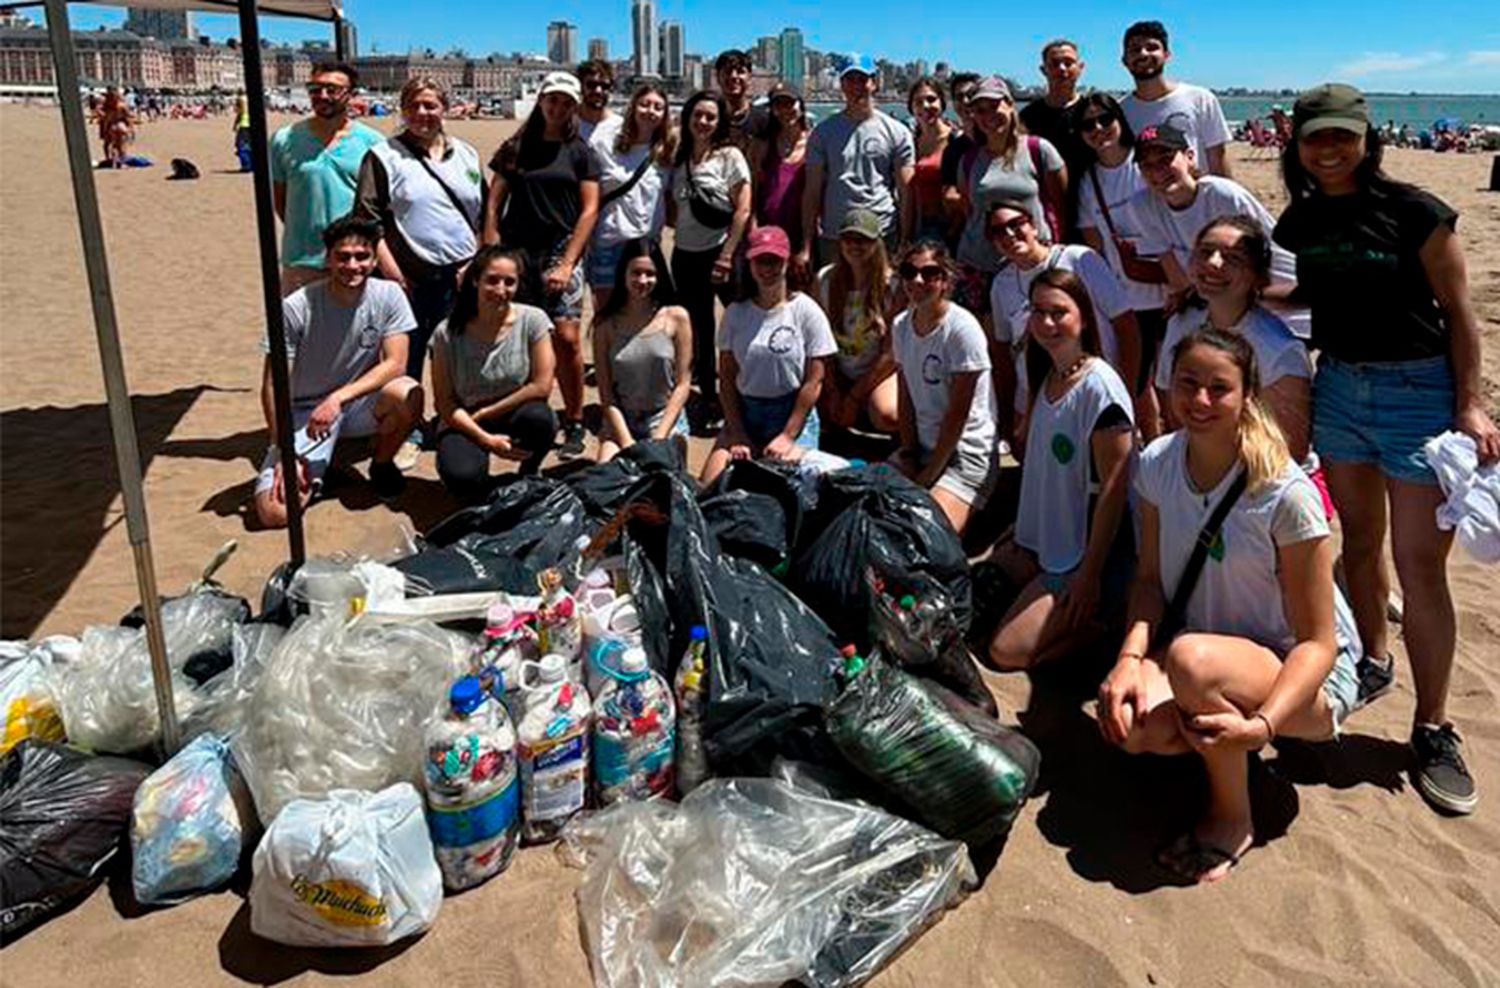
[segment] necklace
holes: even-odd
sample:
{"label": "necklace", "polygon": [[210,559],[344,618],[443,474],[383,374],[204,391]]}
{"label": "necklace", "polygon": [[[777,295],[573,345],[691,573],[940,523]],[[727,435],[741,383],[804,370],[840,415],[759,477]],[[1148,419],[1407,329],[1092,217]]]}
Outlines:
{"label": "necklace", "polygon": [[1091,359],[1091,355],[1085,352],[1081,354],[1076,361],[1067,368],[1061,371],[1054,367],[1053,374],[1056,380],[1061,383],[1071,380],[1074,375]]}

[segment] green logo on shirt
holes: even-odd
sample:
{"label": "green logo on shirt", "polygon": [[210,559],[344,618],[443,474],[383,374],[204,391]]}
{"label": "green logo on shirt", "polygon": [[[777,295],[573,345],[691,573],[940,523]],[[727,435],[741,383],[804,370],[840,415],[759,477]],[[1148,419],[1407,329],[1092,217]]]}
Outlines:
{"label": "green logo on shirt", "polygon": [[1055,433],[1051,441],[1050,448],[1053,455],[1060,464],[1069,464],[1077,451],[1075,445],[1068,436],[1062,433]]}
{"label": "green logo on shirt", "polygon": [[1208,549],[1208,555],[1217,562],[1222,562],[1224,558],[1226,549],[1222,530],[1217,533],[1213,542]]}
{"label": "green logo on shirt", "polygon": [[480,182],[481,176],[480,172],[474,169],[468,169],[466,172],[469,181],[476,184]]}

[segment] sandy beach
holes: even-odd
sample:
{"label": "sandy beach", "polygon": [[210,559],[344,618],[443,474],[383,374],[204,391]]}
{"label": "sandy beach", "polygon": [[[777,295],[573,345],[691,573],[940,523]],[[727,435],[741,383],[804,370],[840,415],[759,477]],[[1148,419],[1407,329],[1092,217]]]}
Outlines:
{"label": "sandy beach", "polygon": [[[1152,850],[1189,821],[1201,776],[1188,760],[1131,761],[1105,747],[1078,704],[1017,677],[989,677],[1008,719],[1018,718],[1044,751],[1044,780],[984,884],[874,980],[876,985],[1500,985],[1500,612],[1493,603],[1495,574],[1456,554],[1450,567],[1460,624],[1450,706],[1484,797],[1475,816],[1447,820],[1431,812],[1406,782],[1404,771],[1413,695],[1403,658],[1396,691],[1353,718],[1341,744],[1269,752],[1257,785],[1259,845],[1222,885],[1174,888],[1151,862]],[[251,182],[235,168],[229,118],[145,124],[135,150],[157,161],[155,168],[97,174],[127,369],[135,405],[158,578],[164,592],[180,592],[226,539],[241,547],[219,576],[232,590],[258,601],[262,580],[287,552],[284,533],[248,531],[242,514],[266,439],[258,401],[262,323]],[[58,113],[56,109],[0,106],[0,506],[0,620],[5,638],[80,632],[87,623],[111,623],[137,602]],[[355,974],[368,985],[583,985],[590,979],[573,896],[578,877],[545,848],[522,851],[504,876],[447,902],[430,933],[385,952],[317,952],[289,949],[252,936],[242,889],[222,891],[174,908],[140,914],[108,887],[0,951],[0,985],[323,984]],[[1459,209],[1474,299],[1484,325],[1486,388],[1492,413],[1500,410],[1500,194],[1486,193],[1491,156],[1390,152],[1388,171],[1429,189]],[[363,484],[345,485],[307,514],[310,555],[388,539],[399,524],[420,531],[452,510],[427,453],[396,506],[383,506]],[[1276,212],[1285,204],[1274,161],[1237,146],[1234,172]],[[461,121],[449,127],[488,154],[511,125]],[[191,158],[204,172],[200,182],[165,182],[171,157]]]}

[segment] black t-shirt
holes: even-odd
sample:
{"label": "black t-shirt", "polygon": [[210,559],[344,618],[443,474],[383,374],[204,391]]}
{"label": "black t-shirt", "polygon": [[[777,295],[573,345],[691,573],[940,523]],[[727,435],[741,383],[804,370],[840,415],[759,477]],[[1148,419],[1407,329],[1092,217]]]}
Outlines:
{"label": "black t-shirt", "polygon": [[1081,175],[1083,167],[1092,159],[1092,153],[1083,142],[1075,127],[1072,106],[1060,109],[1051,106],[1042,97],[1027,104],[1020,112],[1020,117],[1028,133],[1045,138],[1061,153],[1068,170],[1071,183],[1075,176]]}
{"label": "black t-shirt", "polygon": [[1311,305],[1313,346],[1340,360],[1350,363],[1419,360],[1449,353],[1449,328],[1420,260],[1419,251],[1439,225],[1456,226],[1457,213],[1445,203],[1421,189],[1400,185],[1335,198],[1318,194],[1295,202],[1284,211],[1275,229],[1274,240],[1297,257],[1298,297]]}
{"label": "black t-shirt", "polygon": [[763,138],[769,128],[770,120],[769,111],[765,106],[752,106],[738,115],[730,115],[730,143],[740,149],[748,157],[752,141]]}
{"label": "black t-shirt", "polygon": [[586,180],[599,181],[600,169],[597,160],[583,139],[575,138],[568,141],[535,141],[530,149],[524,147],[514,167],[508,170],[502,169],[499,150],[489,164],[506,183],[507,199],[500,226],[502,240],[505,244],[532,250],[547,250],[564,243],[571,236],[581,211],[580,183]]}
{"label": "black t-shirt", "polygon": [[946,187],[959,185],[959,174],[965,155],[976,147],[975,141],[966,133],[959,131],[952,136],[946,146],[940,161],[940,176],[941,184]]}

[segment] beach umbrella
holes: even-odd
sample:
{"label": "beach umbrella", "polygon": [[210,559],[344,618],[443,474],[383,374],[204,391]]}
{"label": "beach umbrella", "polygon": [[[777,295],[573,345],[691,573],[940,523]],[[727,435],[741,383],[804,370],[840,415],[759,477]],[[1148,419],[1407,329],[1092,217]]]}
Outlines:
{"label": "beach umbrella", "polygon": [[[179,739],[146,514],[136,431],[124,369],[109,272],[67,8],[70,0],[42,0],[6,6],[44,6],[93,312],[129,537],[133,555],[162,730],[162,746],[169,755],[177,750]],[[128,0],[93,0],[97,5],[239,13],[247,98],[251,113],[251,143],[262,280],[279,434],[276,438],[284,463],[296,462],[290,427],[289,381],[279,283],[279,262],[269,172],[268,134],[258,18],[260,12],[333,22],[337,48],[341,10],[338,0]],[[299,499],[288,497],[290,559],[294,567],[304,561],[304,546]]]}

